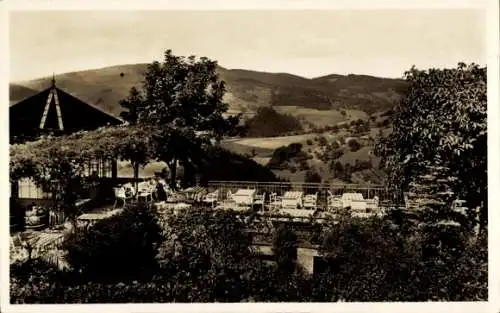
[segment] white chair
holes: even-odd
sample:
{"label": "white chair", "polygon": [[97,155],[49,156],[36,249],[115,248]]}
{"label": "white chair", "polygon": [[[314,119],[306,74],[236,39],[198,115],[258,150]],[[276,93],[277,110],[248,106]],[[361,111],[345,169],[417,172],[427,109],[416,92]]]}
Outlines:
{"label": "white chair", "polygon": [[138,186],[138,199],[144,198],[147,203],[148,200],[153,201],[153,194],[154,190],[152,186],[149,182],[140,182]]}
{"label": "white chair", "polygon": [[261,194],[259,194],[255,195],[255,196],[253,204],[255,205],[259,205],[261,206],[261,210],[263,210],[264,206],[265,197],[265,193]]}
{"label": "white chair", "polygon": [[158,183],[156,180],[152,179],[150,180],[149,181],[149,188],[152,194],[152,199],[158,199],[157,191],[157,187]]}
{"label": "white chair", "polygon": [[113,205],[113,209],[116,208],[118,201],[122,201],[124,207],[128,198],[126,194],[126,191],[124,187],[116,187],[114,188],[113,189],[114,193],[115,201]]}
{"label": "white chair", "polygon": [[317,209],[317,202],[318,194],[316,193],[314,194],[310,194],[305,196],[304,199],[303,207],[306,209],[315,210]]}
{"label": "white chair", "polygon": [[271,193],[270,196],[270,201],[269,205],[272,210],[275,209],[280,209],[282,205],[282,198],[277,195],[277,193]]}
{"label": "white chair", "polygon": [[219,196],[219,190],[216,190],[216,191],[209,193],[204,197],[203,202],[209,204],[214,208],[218,200]]}
{"label": "white chair", "polygon": [[122,186],[124,188],[127,198],[135,198],[136,194],[136,190],[134,186],[130,183],[127,183]]}
{"label": "white chair", "polygon": [[327,205],[327,211],[334,212],[338,212],[341,208],[342,210],[343,205],[342,201],[340,197],[336,196],[329,191],[328,190]]}
{"label": "white chair", "polygon": [[379,209],[379,199],[376,195],[373,199],[370,199],[366,200],[366,208],[367,212],[371,212],[376,211]]}

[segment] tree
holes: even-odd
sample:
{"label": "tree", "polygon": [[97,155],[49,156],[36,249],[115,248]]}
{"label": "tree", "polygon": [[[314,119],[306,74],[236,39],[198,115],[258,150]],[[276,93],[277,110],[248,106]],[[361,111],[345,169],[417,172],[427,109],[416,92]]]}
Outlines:
{"label": "tree", "polygon": [[[322,178],[320,174],[316,171],[312,169],[308,169],[304,176],[304,182],[307,183],[314,183],[318,184],[322,182]],[[306,192],[310,193],[314,193],[318,191],[318,188],[310,187],[311,188],[306,188]]]}
{"label": "tree", "polygon": [[340,172],[341,174],[344,170],[342,163],[340,161],[336,161],[332,160],[332,161],[330,164],[330,168],[333,173],[334,176],[336,177],[340,177]]}
{"label": "tree", "polygon": [[138,117],[138,111],[144,104],[144,99],[142,95],[136,87],[132,87],[129,92],[129,96],[126,99],[120,100],[119,105],[127,110],[120,113],[120,116],[126,121],[133,125],[137,123]]}
{"label": "tree", "polygon": [[137,123],[154,126],[156,130],[155,135],[156,157],[167,164],[170,170],[172,187],[175,188],[176,169],[179,161],[184,162],[196,162],[202,150],[204,145],[211,145],[211,140],[219,141],[223,136],[234,131],[240,116],[224,117],[229,105],[223,102],[225,90],[225,83],[220,78],[217,72],[217,62],[204,57],[198,59],[194,56],[184,57],[173,55],[171,50],[166,50],[163,63],[156,61],[152,62],[147,68],[141,92],[142,96],[136,96],[135,92],[131,91],[131,96],[122,103],[134,107],[137,114]]}
{"label": "tree", "polygon": [[65,136],[55,137],[46,137],[33,142],[10,146],[10,179],[12,183],[21,178],[31,178],[40,187],[47,191],[52,193],[55,207],[57,209],[65,211],[67,217],[72,218],[78,213],[75,206],[75,202],[79,196],[83,196],[83,191],[86,186],[87,180],[84,171],[90,160],[115,160],[120,158],[131,161],[134,168],[134,178],[137,183],[139,166],[147,163],[153,157],[151,152],[154,147],[152,139],[152,130],[148,129],[143,126],[136,125],[127,127],[106,127],[91,131],[85,131]]}
{"label": "tree", "polygon": [[360,148],[361,150],[361,145],[359,141],[356,139],[352,139],[348,141],[348,145],[351,151],[354,152],[359,150]]}
{"label": "tree", "polygon": [[188,209],[176,215],[172,214],[167,217],[165,233],[166,239],[160,257],[162,267],[172,285],[170,290],[176,302],[222,302],[237,302],[248,296],[250,285],[247,281],[247,277],[252,278],[256,269],[255,260],[251,247],[251,238],[248,232],[245,232],[245,223],[233,212],[223,212],[217,211]]}
{"label": "tree", "polygon": [[320,247],[320,253],[326,261],[326,267],[323,273],[319,275],[315,292],[320,301],[386,301],[390,299],[402,301],[407,300],[417,300],[409,297],[417,295],[415,285],[407,283],[414,280],[407,280],[417,261],[416,258],[418,250],[408,245],[410,240],[398,234],[398,230],[393,227],[390,222],[379,218],[367,219],[356,219],[344,217],[335,221],[331,221],[326,225],[322,243]]}
{"label": "tree", "polygon": [[138,186],[139,168],[148,164],[149,161],[153,158],[155,149],[155,143],[152,139],[151,134],[152,130],[140,128],[141,127],[129,127],[127,133],[123,133],[117,132],[116,134],[121,136],[115,136],[114,139],[117,140],[115,145],[116,153],[124,160],[130,161],[132,166],[136,191],[135,195],[138,194]]}
{"label": "tree", "polygon": [[407,190],[411,182],[425,172],[427,164],[436,164],[438,159],[442,161],[441,165],[448,169],[447,175],[458,178],[452,189],[458,197],[466,201],[468,207],[474,209],[479,206],[481,214],[480,225],[484,231],[487,221],[487,122],[486,69],[474,64],[459,63],[457,68],[449,69],[430,69],[424,72],[413,67],[406,74],[406,80],[410,83],[407,95],[401,103],[395,107],[393,117],[393,132],[377,146],[378,154],[383,157],[386,170],[389,175],[389,181],[394,187]]}
{"label": "tree", "polygon": [[299,119],[289,114],[281,114],[271,107],[258,107],[256,114],[245,122],[246,135],[250,137],[268,137],[284,135],[296,131],[302,132],[303,128]]}

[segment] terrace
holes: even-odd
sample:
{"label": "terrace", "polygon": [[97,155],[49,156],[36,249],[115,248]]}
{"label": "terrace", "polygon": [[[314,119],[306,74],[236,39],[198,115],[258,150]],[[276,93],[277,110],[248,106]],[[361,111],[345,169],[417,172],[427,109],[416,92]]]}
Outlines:
{"label": "terrace", "polygon": [[[210,181],[206,187],[191,187],[183,190],[175,191],[171,190],[163,179],[157,178],[153,178],[138,183],[137,188],[130,182],[114,187],[114,197],[103,200],[104,205],[85,210],[76,218],[78,227],[88,227],[98,221],[119,213],[126,204],[138,201],[149,203],[157,206],[159,215],[189,207],[204,208],[209,207],[219,210],[233,210],[243,212],[255,212],[263,218],[272,221],[304,222],[309,223],[315,220],[320,221],[325,219],[327,215],[332,216],[344,212],[350,212],[351,216],[366,217],[384,214],[384,208],[402,205],[402,197],[398,197],[399,193],[380,186],[331,185],[325,184],[302,183],[252,182],[218,181]],[[65,218],[61,218],[50,209],[43,206],[37,206],[27,210],[25,218],[27,222],[35,218],[37,227],[29,229],[20,234],[13,234],[17,239],[14,251],[19,246],[33,246],[35,252],[53,244],[50,238],[57,242],[55,234],[62,234],[69,226]],[[36,242],[49,242],[40,247]]]}
{"label": "terrace", "polygon": [[[242,206],[258,206],[259,210],[271,212],[283,210],[295,210],[318,211],[335,213],[347,208],[351,208],[352,212],[361,213],[376,212],[388,207],[401,207],[405,204],[403,195],[400,191],[391,189],[378,185],[361,186],[357,185],[338,185],[314,183],[292,182],[280,182],[210,181],[207,187],[208,192],[216,194],[216,203],[221,207]],[[247,198],[240,199],[246,192]]]}

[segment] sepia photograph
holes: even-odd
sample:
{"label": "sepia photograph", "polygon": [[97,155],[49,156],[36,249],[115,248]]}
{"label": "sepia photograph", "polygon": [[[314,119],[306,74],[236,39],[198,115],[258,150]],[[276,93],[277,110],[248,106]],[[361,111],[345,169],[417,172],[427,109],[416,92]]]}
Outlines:
{"label": "sepia photograph", "polygon": [[488,244],[487,9],[480,6],[465,8],[364,9],[268,10],[15,10],[8,11],[8,35],[9,151],[9,304],[223,303],[479,302],[488,301]]}

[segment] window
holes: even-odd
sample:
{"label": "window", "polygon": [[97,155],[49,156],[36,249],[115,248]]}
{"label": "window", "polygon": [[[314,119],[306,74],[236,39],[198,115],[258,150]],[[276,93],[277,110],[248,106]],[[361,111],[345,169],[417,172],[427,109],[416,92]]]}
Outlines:
{"label": "window", "polygon": [[91,176],[94,172],[97,173],[99,177],[112,177],[112,168],[113,160],[110,160],[99,159],[95,160],[89,161],[87,165],[84,170],[84,175],[87,176]]}
{"label": "window", "polygon": [[19,181],[19,192],[18,194],[19,198],[30,199],[50,199],[51,197],[51,193],[45,192],[40,188],[36,186],[36,184],[30,179],[23,179]]}

